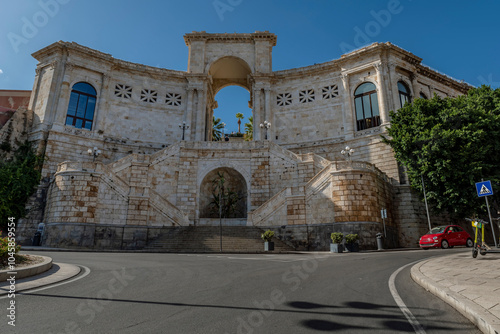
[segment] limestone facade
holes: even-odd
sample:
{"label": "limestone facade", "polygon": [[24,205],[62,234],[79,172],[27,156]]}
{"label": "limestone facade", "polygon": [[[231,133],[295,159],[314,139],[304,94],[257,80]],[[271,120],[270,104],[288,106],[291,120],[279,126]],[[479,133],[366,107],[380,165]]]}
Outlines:
{"label": "limestone facade", "polygon": [[[189,51],[187,72],[157,68],[116,59],[109,55],[74,43],[58,42],[32,54],[38,61],[29,109],[34,114],[30,137],[46,155],[41,186],[48,189],[43,221],[55,229],[45,242],[50,245],[62,244],[68,240],[60,236],[74,228],[83,233],[103,234],[97,231],[104,226],[123,226],[122,237],[126,226],[146,228],[167,225],[211,224],[206,212],[209,180],[216,170],[234,171],[232,181],[244,190],[243,214],[228,223],[261,226],[319,226],[327,224],[373,224],[378,230],[381,225],[380,208],[388,209],[388,228],[401,245],[414,245],[416,236],[427,226],[419,213],[422,205],[404,183],[404,176],[390,148],[380,140],[390,123],[389,110],[397,110],[401,107],[399,83],[405,86],[410,97],[455,96],[466,93],[470,87],[421,64],[422,59],[390,43],[375,43],[326,63],[281,71],[272,71],[272,49],[277,43],[277,36],[268,32],[245,34],[211,34],[204,32],[193,32],[183,36]],[[215,97],[219,90],[230,85],[239,85],[249,90],[254,122],[254,142],[222,143],[211,141],[212,116],[217,104]],[[75,85],[84,82],[95,89],[95,108],[89,129],[68,125],[69,105]],[[358,130],[360,118],[355,99],[356,90],[364,83],[372,83],[376,93],[370,96],[375,123]],[[354,162],[346,162],[339,152],[347,145],[355,149]],[[86,150],[95,146],[102,151],[94,163]],[[182,121],[189,126],[180,142]],[[267,130],[259,127],[265,120],[273,125]],[[110,240],[106,245],[114,248],[118,244]]]}

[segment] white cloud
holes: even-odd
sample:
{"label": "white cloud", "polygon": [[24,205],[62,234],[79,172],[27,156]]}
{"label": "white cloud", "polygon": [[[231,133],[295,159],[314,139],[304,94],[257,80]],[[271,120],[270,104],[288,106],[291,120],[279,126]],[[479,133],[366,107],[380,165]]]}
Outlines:
{"label": "white cloud", "polygon": [[1,68],[0,70],[0,74],[3,74],[3,70]]}

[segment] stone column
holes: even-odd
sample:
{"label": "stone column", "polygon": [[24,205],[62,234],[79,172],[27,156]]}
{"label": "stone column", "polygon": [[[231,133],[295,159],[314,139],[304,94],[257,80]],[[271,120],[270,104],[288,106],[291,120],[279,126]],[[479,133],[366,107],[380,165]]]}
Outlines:
{"label": "stone column", "polygon": [[196,129],[196,135],[195,140],[200,141],[204,141],[205,139],[206,113],[206,109],[204,101],[204,92],[201,88],[197,90],[198,94],[198,107],[196,111],[194,111],[198,113],[198,117],[196,119],[197,126]]}
{"label": "stone column", "polygon": [[341,76],[343,86],[344,94],[344,100],[343,107],[344,105],[343,118],[344,134],[347,136],[353,136],[355,129],[354,124],[355,116],[355,110],[353,106],[353,100],[354,98],[351,93],[350,89],[349,78],[349,74],[342,73]]}
{"label": "stone column", "polygon": [[272,140],[273,138],[275,124],[271,108],[271,96],[270,92],[271,92],[270,88],[266,88],[264,89],[265,95],[265,115],[264,120],[266,120],[271,123],[271,127],[267,130],[267,134],[268,140]]}
{"label": "stone column", "polygon": [[131,176],[129,182],[130,186],[130,190],[128,203],[127,220],[126,225],[147,225],[148,219],[149,196],[148,175],[148,170],[149,160],[141,156],[144,161],[132,161],[130,169]]}
{"label": "stone column", "polygon": [[256,88],[254,88],[253,93],[253,100],[254,98],[253,105],[254,109],[253,110],[253,130],[254,132],[253,137],[254,141],[262,140],[261,131],[260,126],[259,126],[262,121],[261,118],[261,108],[260,104],[261,94],[261,90]]}
{"label": "stone column", "polygon": [[410,91],[411,98],[411,102],[416,98],[420,97],[415,95],[418,93],[416,93],[415,84],[416,75],[415,75],[413,71],[410,75],[409,80],[410,78],[410,84],[411,84],[409,88],[410,88],[411,92]]}
{"label": "stone column", "polygon": [[110,75],[103,73],[101,80],[101,85],[98,96],[96,98],[96,103],[94,111],[94,118],[93,120],[92,131],[96,131],[100,129],[101,125],[100,121],[102,120],[101,114],[108,112],[109,108],[107,101],[107,96],[105,96],[109,90],[108,88],[111,77]]}
{"label": "stone column", "polygon": [[191,134],[193,127],[193,107],[194,89],[192,88],[188,88],[187,91],[187,99],[186,112],[184,118],[184,119],[189,127],[189,129],[186,129],[185,134],[185,140],[191,140]]}
{"label": "stone column", "polygon": [[377,80],[379,84],[378,96],[379,96],[378,100],[379,104],[379,109],[381,120],[381,124],[384,124],[389,123],[389,110],[387,106],[386,93],[386,88],[384,78],[382,72],[382,63],[376,63],[374,65],[377,75]]}
{"label": "stone column", "polygon": [[[388,65],[390,77],[389,88],[390,86],[389,92],[390,92],[389,96],[389,100],[393,101],[392,102],[392,107],[391,109],[395,112],[401,108],[401,104],[399,98],[399,91],[397,85],[398,80],[397,75],[395,69],[397,65],[393,63],[389,63]],[[391,99],[391,95],[392,93],[392,97]]]}

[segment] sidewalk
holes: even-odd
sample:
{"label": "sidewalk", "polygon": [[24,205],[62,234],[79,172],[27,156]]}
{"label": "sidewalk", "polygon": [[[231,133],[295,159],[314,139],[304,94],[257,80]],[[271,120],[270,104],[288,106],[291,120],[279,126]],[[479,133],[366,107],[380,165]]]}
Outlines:
{"label": "sidewalk", "polygon": [[411,268],[411,276],[416,282],[427,290],[439,297],[456,309],[477,326],[482,332],[490,334],[500,334],[500,253],[487,254],[483,256],[479,255],[475,260],[470,251],[462,253],[434,258],[420,262]]}
{"label": "sidewalk", "polygon": [[[82,268],[71,264],[57,263],[53,263],[52,268],[45,272],[41,274],[17,280],[16,281],[16,292],[20,292],[25,290],[29,290],[60,282],[71,278],[79,274]],[[7,295],[9,292],[10,284],[8,281],[0,282],[0,297]]]}

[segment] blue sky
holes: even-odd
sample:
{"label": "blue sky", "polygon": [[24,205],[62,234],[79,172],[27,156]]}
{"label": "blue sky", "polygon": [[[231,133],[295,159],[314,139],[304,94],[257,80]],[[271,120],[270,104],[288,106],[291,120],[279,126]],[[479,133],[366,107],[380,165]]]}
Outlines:
{"label": "blue sky", "polygon": [[[500,87],[500,38],[499,1],[431,1],[423,0],[331,1],[213,0],[142,1],[120,0],[0,0],[0,9],[3,15],[0,24],[0,89],[32,89],[36,63],[30,54],[58,40],[75,42],[111,54],[116,58],[148,65],[177,70],[186,70],[188,51],[183,39],[185,33],[204,30],[211,33],[237,32],[244,33],[267,30],[277,35],[278,41],[273,50],[273,71],[310,65],[336,59],[350,49],[372,43],[389,41],[423,58],[423,63],[443,73],[476,86],[486,84],[496,88]],[[241,87],[227,87],[216,96],[220,106],[215,113],[228,124],[228,131],[236,131],[237,125],[233,114],[240,112],[251,115],[247,105],[249,93]]]}

